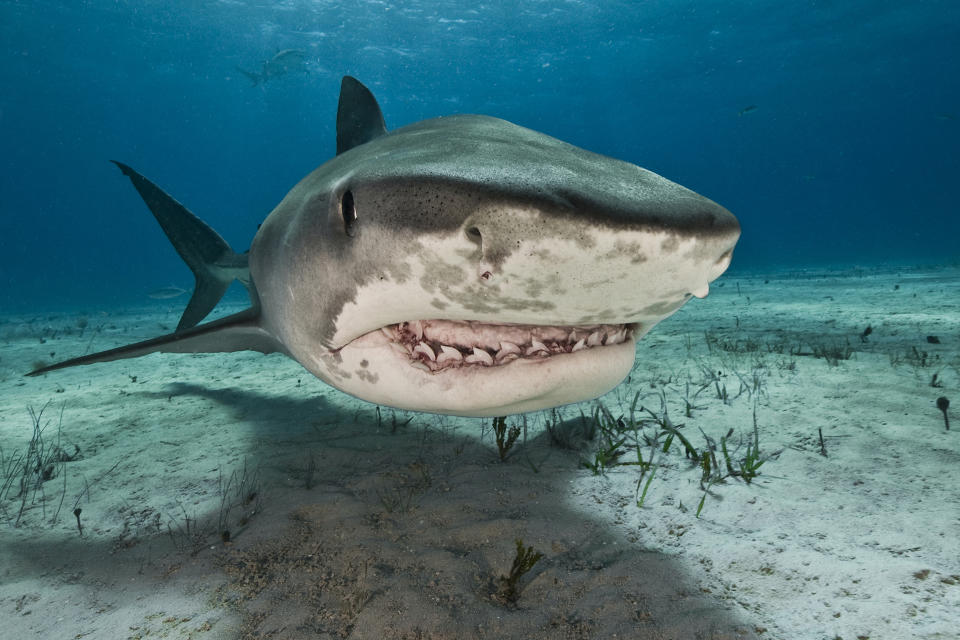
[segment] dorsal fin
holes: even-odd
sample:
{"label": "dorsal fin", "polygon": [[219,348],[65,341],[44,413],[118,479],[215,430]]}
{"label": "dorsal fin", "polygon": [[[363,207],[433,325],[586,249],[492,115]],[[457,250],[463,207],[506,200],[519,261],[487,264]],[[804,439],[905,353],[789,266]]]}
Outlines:
{"label": "dorsal fin", "polygon": [[337,115],[337,155],[370,141],[387,133],[384,119],[377,101],[368,88],[351,76],[343,76]]}

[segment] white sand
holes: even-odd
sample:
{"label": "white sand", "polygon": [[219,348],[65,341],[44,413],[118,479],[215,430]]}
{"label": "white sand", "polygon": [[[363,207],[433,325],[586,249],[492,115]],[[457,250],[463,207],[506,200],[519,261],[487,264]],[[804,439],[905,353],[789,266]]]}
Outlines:
{"label": "white sand", "polygon": [[[761,451],[770,458],[751,484],[733,478],[712,487],[698,519],[701,470],[684,459],[679,442],[655,458],[657,469],[642,509],[636,506],[637,466],[615,466],[599,477],[578,465],[600,446],[601,436],[575,452],[550,444],[543,414],[528,416],[528,432],[501,464],[488,421],[383,412],[328,388],[284,357],[243,354],[186,356],[158,355],[23,378],[36,359],[64,358],[156,335],[174,327],[183,299],[123,313],[88,311],[83,332],[76,312],[0,318],[0,445],[5,465],[30,442],[33,427],[26,407],[43,408],[45,446],[55,446],[61,409],[60,447],[77,459],[56,464],[52,480],[32,485],[21,516],[18,484],[0,501],[0,611],[4,638],[118,638],[494,638],[773,638],[786,640],[957,638],[960,622],[960,417],[948,433],[935,399],[947,396],[960,416],[960,269],[890,269],[726,277],[706,301],[694,301],[642,340],[632,378],[602,400],[615,417],[627,413],[638,390],[641,405],[658,413],[663,392],[669,415],[696,448],[733,430],[731,449],[751,438],[755,405]],[[520,582],[519,601],[507,607],[494,596],[515,554],[515,537],[545,555]],[[854,355],[833,364],[810,355],[815,346],[848,344]],[[708,382],[687,418],[683,399]],[[587,404],[562,410],[568,419],[593,410]],[[218,535],[221,518],[232,537],[226,545]],[[578,421],[563,425],[576,444]],[[72,511],[81,507],[82,537]],[[821,455],[818,429],[822,430],[827,456]]]}

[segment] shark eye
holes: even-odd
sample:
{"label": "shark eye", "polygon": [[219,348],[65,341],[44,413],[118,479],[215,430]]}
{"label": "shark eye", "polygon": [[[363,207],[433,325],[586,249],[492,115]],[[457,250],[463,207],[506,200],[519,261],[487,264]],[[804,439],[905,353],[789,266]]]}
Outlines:
{"label": "shark eye", "polygon": [[482,236],[481,232],[477,226],[473,226],[465,230],[466,235],[469,240],[476,244],[478,248],[482,249]]}
{"label": "shark eye", "polygon": [[355,235],[357,218],[354,198],[351,190],[347,190],[342,194],[340,206],[344,225],[344,229],[347,236],[352,237]]}

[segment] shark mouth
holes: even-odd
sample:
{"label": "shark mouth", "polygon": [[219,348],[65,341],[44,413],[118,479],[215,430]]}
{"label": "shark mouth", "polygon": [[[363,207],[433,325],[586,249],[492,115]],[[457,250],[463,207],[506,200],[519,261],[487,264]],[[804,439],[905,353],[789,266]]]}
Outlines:
{"label": "shark mouth", "polygon": [[419,320],[389,325],[380,329],[395,351],[409,359],[411,366],[430,373],[468,366],[490,367],[504,365],[517,360],[542,360],[556,355],[573,353],[584,350],[621,344],[633,340],[637,324],[605,324],[578,326],[543,326],[436,320]]}

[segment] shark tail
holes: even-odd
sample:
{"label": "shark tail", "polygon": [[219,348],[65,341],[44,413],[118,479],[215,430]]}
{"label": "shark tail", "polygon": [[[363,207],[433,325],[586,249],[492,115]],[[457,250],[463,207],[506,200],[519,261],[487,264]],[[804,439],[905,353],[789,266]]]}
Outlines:
{"label": "shark tail", "polygon": [[235,278],[240,280],[247,288],[255,307],[256,294],[250,279],[246,254],[236,254],[219,234],[159,187],[130,167],[117,161],[113,161],[131,181],[179,254],[195,276],[194,291],[177,327],[177,333],[193,327],[205,318],[221,299]]}
{"label": "shark tail", "polygon": [[252,82],[252,86],[256,86],[260,84],[265,78],[260,74],[253,72],[248,71],[238,66],[236,68],[238,72],[239,72],[248,78]]}
{"label": "shark tail", "polygon": [[137,357],[157,352],[172,353],[207,353],[251,350],[263,353],[285,352],[282,346],[266,331],[259,324],[259,308],[255,307],[199,326],[132,344],[75,358],[33,370],[26,376],[35,376],[56,370],[70,367]]}

